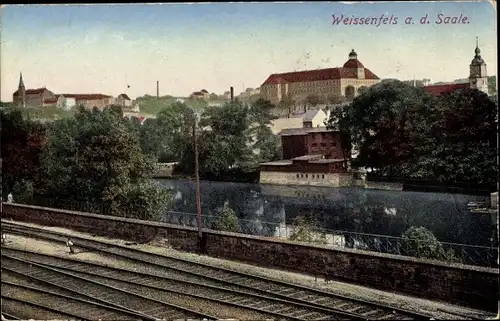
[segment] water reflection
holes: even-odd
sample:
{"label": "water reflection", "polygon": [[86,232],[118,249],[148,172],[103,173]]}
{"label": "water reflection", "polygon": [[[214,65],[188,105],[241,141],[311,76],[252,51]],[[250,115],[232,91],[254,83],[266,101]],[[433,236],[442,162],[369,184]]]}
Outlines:
{"label": "water reflection", "polygon": [[[271,236],[284,235],[284,230],[289,230],[294,218],[301,215],[315,218],[326,229],[395,236],[400,236],[409,226],[422,226],[431,230],[439,240],[446,242],[461,243],[490,246],[491,232],[490,218],[486,216],[470,214],[467,209],[467,202],[472,201],[486,201],[487,197],[456,194],[387,191],[349,188],[292,187],[237,183],[202,181],[201,186],[201,202],[203,215],[214,215],[217,209],[227,202],[240,219],[247,220],[242,223],[244,229],[260,235]],[[195,192],[194,182],[187,180],[160,180],[163,185],[174,192],[174,211],[196,213]],[[332,245],[344,236],[329,235]],[[359,246],[376,246],[364,244],[360,241]],[[344,238],[344,242],[356,243]]]}

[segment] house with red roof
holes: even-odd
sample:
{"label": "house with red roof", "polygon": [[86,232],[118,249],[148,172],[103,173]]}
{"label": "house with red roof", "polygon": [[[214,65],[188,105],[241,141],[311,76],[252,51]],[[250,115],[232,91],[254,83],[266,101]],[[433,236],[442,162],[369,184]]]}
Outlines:
{"label": "house with red roof", "polygon": [[349,55],[348,61],[341,67],[303,71],[274,74],[270,75],[260,87],[260,93],[261,97],[272,102],[275,105],[287,97],[298,103],[305,101],[306,97],[312,95],[316,95],[325,100],[335,97],[344,97],[351,101],[363,89],[371,86],[380,82],[380,78],[367,68],[358,60],[356,51],[352,50]]}

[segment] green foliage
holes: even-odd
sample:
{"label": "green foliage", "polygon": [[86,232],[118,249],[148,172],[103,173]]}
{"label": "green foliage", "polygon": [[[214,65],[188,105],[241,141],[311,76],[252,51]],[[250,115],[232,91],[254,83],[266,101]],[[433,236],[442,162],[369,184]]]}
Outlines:
{"label": "green foliage", "polygon": [[487,95],[477,90],[465,90],[442,96],[437,99],[431,113],[426,116],[428,127],[427,135],[421,141],[418,152],[418,161],[408,168],[408,176],[414,178],[425,178],[434,177],[443,182],[463,183],[495,184],[498,168],[496,159],[497,151],[497,130],[495,120],[497,106]]}
{"label": "green foliage", "polygon": [[29,180],[22,180],[14,182],[14,185],[12,189],[12,193],[15,198],[14,197],[14,202],[19,203],[28,203],[33,200],[34,194],[34,189],[33,182]]}
{"label": "green foliage", "polygon": [[328,126],[335,129],[338,125],[345,135],[350,137],[351,143],[358,147],[360,151],[357,160],[357,165],[379,169],[384,175],[401,175],[398,165],[412,161],[416,144],[415,130],[419,133],[424,130],[426,125],[419,116],[426,113],[431,99],[423,90],[405,84],[399,81],[388,80],[371,87],[358,97],[348,106],[339,111],[333,112]]}
{"label": "green foliage", "polygon": [[[140,112],[145,114],[154,115],[158,114],[162,110],[168,108],[173,104],[178,103],[177,99],[169,95],[160,97],[159,100],[157,97],[147,95],[137,98],[136,100],[139,104]],[[189,108],[197,110],[202,110],[207,107],[207,102],[203,100],[192,99],[188,98],[183,98],[184,102]]]}
{"label": "green foliage", "polygon": [[423,227],[415,227],[411,227],[402,234],[403,243],[403,247],[406,253],[405,254],[420,258],[432,259],[453,262],[460,262],[460,260],[456,257],[454,252],[451,248],[446,251],[443,246],[429,230]]}
{"label": "green foliage", "polygon": [[319,104],[324,102],[324,101],[321,96],[320,96],[316,94],[311,94],[307,96],[304,101],[307,104],[313,106],[315,106]]}
{"label": "green foliage", "polygon": [[259,99],[250,105],[249,113],[250,123],[251,124],[247,134],[248,138],[250,138],[253,143],[252,148],[259,151],[253,160],[253,164],[258,165],[259,163],[281,159],[281,138],[273,134],[271,129],[272,121],[277,118],[277,117],[272,114],[272,109],[275,107],[270,102],[262,99]]}
{"label": "green foliage", "polygon": [[211,129],[203,131],[200,141],[200,171],[207,173],[221,173],[233,167],[243,167],[248,162],[251,151],[247,143],[248,139],[246,134],[250,124],[248,116],[249,107],[238,102],[226,103],[223,107],[208,107],[202,115],[199,125],[202,129]]}
{"label": "green foliage", "polygon": [[289,240],[308,243],[313,243],[326,244],[326,237],[325,233],[321,231],[319,227],[319,223],[316,221],[303,216],[300,216],[294,219],[293,227],[293,231],[289,237],[288,236]]}
{"label": "green foliage", "polygon": [[180,160],[182,157],[182,151],[186,142],[187,136],[191,134],[189,127],[191,123],[190,116],[192,119],[192,110],[186,105],[177,101],[168,107],[163,109],[158,112],[156,118],[146,120],[140,128],[141,147],[145,153],[153,156],[160,162],[171,162]]}
{"label": "green foliage", "polygon": [[488,84],[488,91],[490,95],[493,95],[497,93],[497,87],[496,80],[496,76],[490,76],[487,78]]}
{"label": "green foliage", "polygon": [[24,186],[31,184],[36,184],[40,174],[40,161],[44,145],[46,126],[38,122],[27,119],[26,115],[18,108],[13,107],[1,111],[1,131],[2,179],[2,190],[4,199],[17,182],[17,187],[21,192]]}
{"label": "green foliage", "polygon": [[238,218],[233,210],[226,203],[224,206],[217,209],[216,214],[216,218],[213,224],[213,229],[218,230],[232,232],[240,232],[240,227]]}
{"label": "green foliage", "polygon": [[95,110],[91,111],[81,108],[75,117],[63,119],[53,123],[48,132],[47,143],[42,164],[44,194],[48,196],[81,202],[103,203],[112,215],[128,215],[126,209],[143,209],[133,214],[141,218],[148,219],[153,219],[158,216],[160,207],[165,205],[168,198],[160,188],[149,184],[149,180],[152,174],[155,162],[142,153],[137,133],[131,129],[129,121],[125,119],[115,110],[107,108],[102,111]]}
{"label": "green foliage", "polygon": [[348,106],[340,107],[332,111],[328,127],[340,130],[343,137],[343,150],[348,153],[354,145],[359,151],[359,156],[351,163],[355,167],[360,166],[374,169],[378,176],[390,176],[410,179],[439,180],[448,184],[477,183],[482,184],[494,184],[493,180],[497,177],[498,168],[496,164],[496,139],[497,135],[495,121],[496,103],[479,90],[464,90],[433,98],[420,89],[396,80],[386,80],[368,89],[360,95]]}
{"label": "green foliage", "polygon": [[288,114],[291,113],[294,106],[296,102],[292,96],[291,94],[286,94],[282,99],[277,106],[277,109]]}

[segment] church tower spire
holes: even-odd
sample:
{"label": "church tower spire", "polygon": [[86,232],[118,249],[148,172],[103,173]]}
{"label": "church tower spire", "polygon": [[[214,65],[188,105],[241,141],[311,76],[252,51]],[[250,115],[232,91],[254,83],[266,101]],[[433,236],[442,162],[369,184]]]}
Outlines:
{"label": "church tower spire", "polygon": [[17,106],[20,107],[26,107],[26,92],[24,83],[22,75],[22,72],[20,72],[20,78],[18,87],[17,102]]}
{"label": "church tower spire", "polygon": [[480,50],[478,44],[478,38],[476,35],[476,42],[475,55],[470,65],[470,74],[469,78],[470,88],[477,89],[484,92],[488,95],[488,85],[487,76],[486,65],[480,54]]}

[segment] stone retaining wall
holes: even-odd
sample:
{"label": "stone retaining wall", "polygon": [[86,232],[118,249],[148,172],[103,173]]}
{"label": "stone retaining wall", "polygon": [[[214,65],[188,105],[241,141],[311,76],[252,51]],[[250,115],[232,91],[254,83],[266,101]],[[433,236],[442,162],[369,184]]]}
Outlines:
{"label": "stone retaining wall", "polygon": [[[211,256],[247,262],[252,264],[346,281],[381,289],[414,295],[419,297],[456,303],[480,309],[496,311],[498,304],[498,269],[487,268],[443,263],[386,254],[347,249],[333,249],[325,247],[305,245],[262,237],[206,230],[201,244],[205,253]],[[186,251],[197,251],[200,246],[196,229],[161,223],[75,212],[24,205],[4,203],[2,217],[50,226],[58,226],[98,235],[125,239],[138,242],[147,242],[153,239],[164,239],[174,248]]]}

